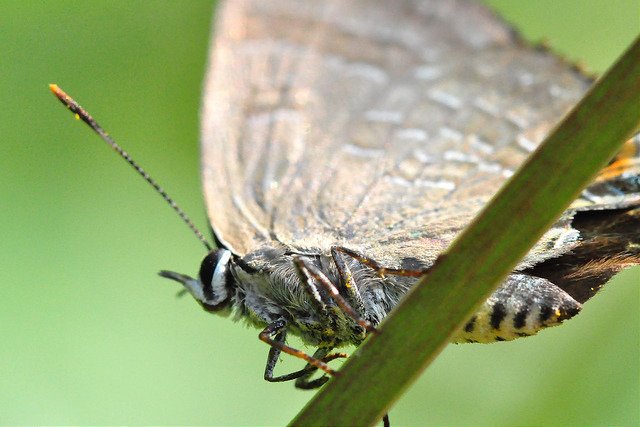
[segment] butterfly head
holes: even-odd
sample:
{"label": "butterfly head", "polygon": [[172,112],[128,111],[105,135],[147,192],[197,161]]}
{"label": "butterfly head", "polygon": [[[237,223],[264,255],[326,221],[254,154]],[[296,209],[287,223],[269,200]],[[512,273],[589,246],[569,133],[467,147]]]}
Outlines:
{"label": "butterfly head", "polygon": [[231,288],[233,281],[230,273],[229,264],[231,260],[231,252],[226,249],[214,249],[206,255],[201,264],[198,278],[193,278],[189,276],[174,272],[162,270],[159,274],[162,276],[176,281],[182,284],[189,293],[209,311],[218,311],[229,306],[231,294]]}

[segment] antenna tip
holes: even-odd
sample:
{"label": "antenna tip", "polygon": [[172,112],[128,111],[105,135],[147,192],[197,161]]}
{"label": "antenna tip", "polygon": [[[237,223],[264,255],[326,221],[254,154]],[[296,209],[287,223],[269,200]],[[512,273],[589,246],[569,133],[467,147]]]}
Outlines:
{"label": "antenna tip", "polygon": [[49,84],[49,89],[58,97],[65,93],[59,88],[60,87],[56,84],[52,83],[53,84]]}
{"label": "antenna tip", "polygon": [[54,95],[62,102],[65,104],[68,104],[68,102],[64,102],[70,97],[57,85],[55,84],[49,84],[49,88]]}
{"label": "antenna tip", "polygon": [[49,84],[49,88],[56,97],[66,105],[70,104],[69,103],[70,97],[56,84]]}
{"label": "antenna tip", "polygon": [[63,104],[74,114],[76,119],[85,121],[90,127],[94,128],[95,123],[93,123],[93,120],[89,114],[72,98],[64,91],[60,87],[55,84],[49,84],[49,88],[62,104]]}

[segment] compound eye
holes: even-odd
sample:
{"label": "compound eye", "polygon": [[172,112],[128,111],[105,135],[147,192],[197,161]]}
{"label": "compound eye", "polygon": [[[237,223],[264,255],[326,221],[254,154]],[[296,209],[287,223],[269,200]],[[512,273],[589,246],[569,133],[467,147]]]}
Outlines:
{"label": "compound eye", "polygon": [[[219,260],[218,249],[207,254],[203,260],[200,267],[199,276],[200,280],[202,284],[205,289],[209,288],[210,292],[214,273]],[[208,299],[210,297],[205,290],[205,295]]]}
{"label": "compound eye", "polygon": [[201,264],[199,275],[205,303],[209,305],[216,306],[224,302],[228,298],[227,275],[229,262],[231,255],[230,251],[223,249],[219,249],[211,252],[204,258]]}

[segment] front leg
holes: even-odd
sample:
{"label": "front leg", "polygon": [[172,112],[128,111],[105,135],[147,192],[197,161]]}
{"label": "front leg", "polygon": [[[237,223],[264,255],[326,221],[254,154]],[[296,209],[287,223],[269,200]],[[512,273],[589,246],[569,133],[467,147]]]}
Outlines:
{"label": "front leg", "polygon": [[[259,335],[260,340],[270,345],[275,351],[270,351],[265,372],[265,379],[270,368],[271,377],[280,352],[284,352],[305,361],[310,365],[325,372],[330,375],[336,375],[336,372],[332,369],[321,359],[311,356],[300,350],[295,349],[285,344],[287,320],[283,319],[278,319],[267,326]],[[297,378],[305,374],[301,374],[288,379]]]}
{"label": "front leg", "polygon": [[[325,384],[329,380],[329,376],[325,375],[322,376],[313,380],[310,380],[311,375],[318,369],[308,364],[305,368],[306,373],[298,378],[296,379],[295,386],[296,388],[308,390],[318,388]],[[331,353],[321,358],[326,363],[332,360],[339,358],[346,358],[349,356],[344,353]],[[328,349],[320,348],[314,353],[314,357],[319,356],[319,351],[328,351]]]}
{"label": "front leg", "polygon": [[[319,387],[328,381],[329,377],[326,375],[311,381],[310,377],[317,371],[317,367],[309,363],[303,369],[287,374],[275,377],[273,374],[281,352],[281,348],[277,346],[272,346],[269,352],[264,374],[264,380],[271,382],[280,382],[296,380],[295,387],[302,389],[314,389]],[[316,350],[312,357],[325,363],[338,358],[345,358],[348,356],[344,353],[337,353],[329,354],[332,348],[322,347]],[[286,335],[286,329],[280,332],[275,334],[275,341],[284,346]]]}

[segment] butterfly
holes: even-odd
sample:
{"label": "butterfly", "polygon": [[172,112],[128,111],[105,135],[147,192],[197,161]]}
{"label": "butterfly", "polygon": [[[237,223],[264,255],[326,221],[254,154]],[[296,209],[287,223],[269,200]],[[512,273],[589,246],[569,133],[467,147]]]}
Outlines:
{"label": "butterfly", "polygon": [[[453,1],[246,1],[225,1],[218,15],[206,79],[202,118],[202,174],[205,199],[216,248],[212,247],[178,207],[178,212],[209,249],[196,277],[163,270],[160,275],[180,282],[205,310],[243,320],[261,330],[259,338],[271,346],[264,374],[268,381],[294,381],[298,388],[317,388],[329,377],[311,378],[318,368],[331,375],[330,360],[346,356],[333,349],[362,342],[477,213],[567,111],[583,95],[593,80],[546,50],[527,47],[509,27],[480,5]],[[635,135],[526,256],[509,277],[455,336],[454,342],[495,342],[529,336],[572,317],[618,271],[640,263],[640,136]],[[302,359],[308,364],[296,372],[276,376],[274,369],[282,351]],[[80,106],[57,87],[51,88],[67,106],[100,133],[102,129]],[[289,333],[317,349],[311,356],[286,344]],[[144,172],[123,150],[119,152],[144,176]],[[176,208],[172,200],[146,175],[146,179]]]}

